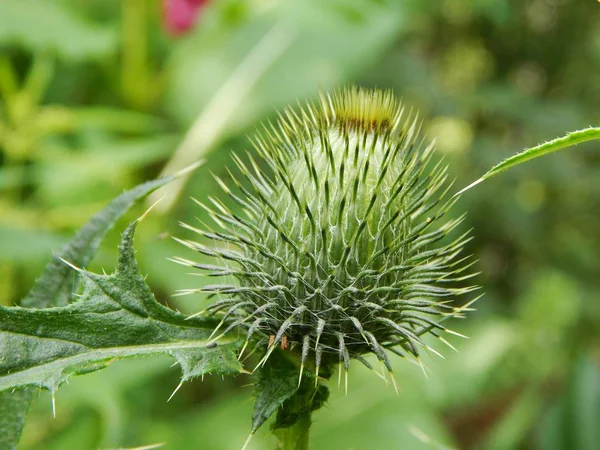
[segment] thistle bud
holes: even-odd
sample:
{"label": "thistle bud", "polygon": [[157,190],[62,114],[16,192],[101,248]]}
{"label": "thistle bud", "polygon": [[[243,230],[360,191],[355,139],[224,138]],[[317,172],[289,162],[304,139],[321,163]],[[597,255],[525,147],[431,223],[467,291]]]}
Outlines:
{"label": "thistle bud", "polygon": [[205,286],[201,290],[221,297],[206,310],[221,317],[220,334],[242,327],[247,343],[264,348],[263,363],[277,346],[295,353],[303,369],[308,363],[314,371],[339,363],[347,371],[352,358],[369,365],[363,356],[372,352],[391,371],[389,353],[417,358],[427,346],[422,337],[428,333],[446,342],[441,334],[449,331],[441,322],[450,317],[460,317],[469,304],[457,307],[452,304],[455,297],[472,291],[475,287],[463,285],[470,263],[459,255],[468,237],[464,235],[451,239],[447,237],[464,218],[445,218],[456,199],[445,199],[448,189],[446,166],[432,163],[433,144],[425,146],[419,134],[418,119],[405,111],[392,93],[351,87],[320,97],[318,102],[283,111],[276,124],[269,124],[252,139],[258,158],[249,154],[246,162],[234,155],[233,159],[241,176],[231,174],[232,188],[217,177],[218,184],[239,208],[231,210],[218,199],[211,199],[212,208],[199,202],[208,212],[216,225],[214,230],[186,227],[215,242],[215,246],[184,240],[185,245],[224,264],[207,266],[179,258],[181,262],[208,271],[209,275],[234,278],[236,283]]}

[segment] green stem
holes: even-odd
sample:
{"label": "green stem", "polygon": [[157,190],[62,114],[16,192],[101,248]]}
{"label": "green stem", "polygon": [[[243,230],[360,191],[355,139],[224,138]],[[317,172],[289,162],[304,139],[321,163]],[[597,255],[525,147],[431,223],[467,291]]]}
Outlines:
{"label": "green stem", "polygon": [[510,168],[530,160],[564,148],[588,141],[600,139],[600,127],[592,127],[581,130],[571,132],[566,135],[535,146],[506,159],[500,163],[493,167],[480,178],[465,188],[458,192],[455,196],[459,195],[485,180],[494,176]]}
{"label": "green stem", "polygon": [[315,381],[313,377],[304,376],[300,385],[296,393],[286,400],[278,409],[275,423],[272,428],[277,439],[277,450],[309,450],[309,438],[312,412],[322,407],[329,395],[328,390],[325,386],[319,383],[315,384]]}
{"label": "green stem", "polygon": [[275,434],[278,440],[277,450],[309,450],[309,437],[311,422],[311,412],[307,410],[299,416],[295,424],[289,427],[276,430]]}

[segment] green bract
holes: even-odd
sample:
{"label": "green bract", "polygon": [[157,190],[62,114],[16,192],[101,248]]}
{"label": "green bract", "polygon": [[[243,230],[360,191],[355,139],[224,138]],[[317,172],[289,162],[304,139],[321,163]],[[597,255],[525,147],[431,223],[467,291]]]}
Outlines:
{"label": "green bract", "polygon": [[420,348],[428,348],[421,338],[427,332],[447,343],[440,334],[449,330],[439,323],[449,317],[460,316],[469,306],[453,307],[453,298],[475,289],[462,283],[472,275],[465,270],[471,265],[460,254],[467,235],[446,239],[463,218],[444,219],[456,199],[443,200],[448,190],[446,166],[431,163],[433,144],[424,148],[416,116],[412,118],[390,92],[349,88],[321,96],[318,103],[284,111],[276,125],[269,124],[253,141],[260,160],[233,158],[245,181],[232,177],[235,190],[219,179],[220,186],[243,210],[231,210],[218,200],[211,198],[212,208],[198,202],[207,209],[216,225],[215,230],[189,228],[214,241],[214,246],[192,241],[181,241],[192,249],[215,258],[224,265],[204,265],[180,258],[176,261],[208,271],[210,275],[236,278],[237,283],[209,285],[195,291],[221,295],[207,311],[223,318],[219,329],[223,334],[235,328],[244,327],[248,343],[266,349],[262,364],[277,346],[296,353],[303,367],[309,363],[318,376],[319,368],[341,363],[347,372],[352,357],[368,364],[361,356],[373,352],[391,373],[388,352],[419,357]]}

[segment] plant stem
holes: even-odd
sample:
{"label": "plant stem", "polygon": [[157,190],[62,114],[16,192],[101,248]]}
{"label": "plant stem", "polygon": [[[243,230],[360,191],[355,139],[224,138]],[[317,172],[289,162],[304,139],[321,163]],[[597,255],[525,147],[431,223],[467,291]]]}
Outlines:
{"label": "plant stem", "polygon": [[275,433],[278,440],[277,450],[309,450],[309,435],[311,423],[311,412],[308,410],[299,416],[297,422],[290,427],[278,429]]}
{"label": "plant stem", "polygon": [[277,450],[309,450],[309,438],[312,412],[322,407],[329,395],[328,389],[323,385],[319,383],[315,384],[314,378],[304,376],[296,393],[285,401],[278,409],[275,423],[272,428],[277,439]]}

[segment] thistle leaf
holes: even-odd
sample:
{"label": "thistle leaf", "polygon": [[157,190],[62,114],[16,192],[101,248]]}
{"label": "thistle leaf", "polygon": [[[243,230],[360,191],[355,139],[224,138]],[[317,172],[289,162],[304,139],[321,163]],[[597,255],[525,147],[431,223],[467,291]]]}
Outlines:
{"label": "thistle leaf", "polygon": [[[278,436],[280,429],[286,429],[310,418],[311,413],[321,408],[329,398],[329,389],[321,383],[314,383],[317,379],[310,373],[306,373],[298,379],[298,367],[283,351],[275,350],[257,372],[258,378],[255,388],[255,394],[256,398],[252,420],[252,427],[251,436],[266,422],[273,413],[277,411],[276,417],[270,428]],[[294,436],[299,439],[308,439],[308,433],[305,437]],[[328,372],[326,378],[332,375]]]}
{"label": "thistle leaf", "polygon": [[32,392],[23,390],[18,390],[14,392],[0,392],[0,448],[8,450],[16,450],[31,401]]}
{"label": "thistle leaf", "polygon": [[493,167],[481,177],[477,180],[461,190],[455,196],[459,195],[477,185],[485,180],[505,171],[510,168],[561,149],[576,145],[587,141],[600,139],[600,127],[592,127],[568,133],[565,136],[554,139],[525,150],[513,156],[506,159]]}
{"label": "thistle leaf", "polygon": [[[174,177],[170,176],[144,183],[122,194],[115,199],[104,209],[91,218],[89,222],[81,228],[74,238],[57,253],[46,267],[43,273],[26,297],[22,300],[21,305],[25,307],[42,308],[63,305],[67,303],[79,280],[78,276],[73,277],[73,271],[59,259],[67,260],[80,267],[85,267],[92,258],[106,233],[114,224],[135,202],[154,190],[172,181]],[[33,393],[31,390],[19,390],[12,392],[0,392],[0,448],[15,449],[17,445]]]}
{"label": "thistle leaf", "polygon": [[61,306],[67,304],[71,295],[77,288],[78,276],[73,283],[73,272],[69,266],[63,263],[61,259],[65,260],[78,267],[85,267],[90,261],[108,230],[112,228],[117,219],[137,201],[156,189],[176,179],[172,176],[162,178],[144,183],[124,193],[115,199],[104,209],[99,213],[92,217],[90,221],[79,230],[73,239],[60,250],[46,267],[43,273],[34,286],[22,301],[21,305],[27,307],[43,308],[51,306]]}
{"label": "thistle leaf", "polygon": [[158,303],[139,273],[134,255],[133,240],[136,221],[123,232],[118,263],[115,272],[109,275],[98,275],[82,269],[77,269],[83,280],[84,292],[79,300],[66,306],[38,309],[17,307],[0,309],[0,390],[31,386],[43,387],[53,391],[71,376],[99,369],[117,359],[148,354],[166,353],[174,357],[181,366],[183,381],[211,372],[225,374],[240,373],[241,367],[234,354],[239,342],[229,337],[221,340],[218,345],[210,344],[208,338],[216,324],[214,319],[206,318],[186,320],[185,316]]}
{"label": "thistle leaf", "polygon": [[262,426],[267,419],[287,400],[293,396],[298,390],[298,369],[294,364],[283,356],[280,352],[276,351],[259,370],[255,391],[256,397],[252,419],[252,433]]}

